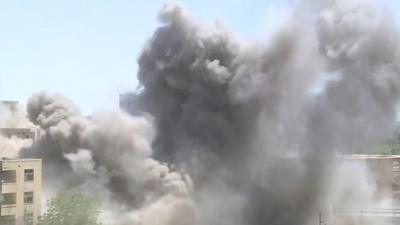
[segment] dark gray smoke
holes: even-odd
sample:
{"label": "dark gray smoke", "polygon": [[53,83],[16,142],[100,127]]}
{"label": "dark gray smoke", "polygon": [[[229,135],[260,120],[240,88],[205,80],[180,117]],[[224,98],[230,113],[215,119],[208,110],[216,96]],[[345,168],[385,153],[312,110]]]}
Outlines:
{"label": "dark gray smoke", "polygon": [[[51,178],[47,182],[48,188],[59,190],[78,189],[83,190],[107,204],[113,204],[118,201],[121,208],[113,210],[121,214],[118,216],[124,218],[123,213],[128,214],[132,209],[153,203],[160,204],[159,200],[167,196],[172,206],[178,200],[187,198],[191,191],[191,179],[181,171],[173,171],[168,165],[160,163],[152,158],[152,150],[151,145],[155,132],[148,119],[131,117],[123,113],[97,114],[90,118],[83,117],[74,105],[62,96],[40,93],[31,97],[28,103],[28,115],[30,120],[45,131],[41,139],[30,148],[22,152],[23,157],[40,157],[44,159],[45,177]],[[171,208],[167,204],[166,209]]]}
{"label": "dark gray smoke", "polygon": [[[167,4],[160,13],[161,26],[155,31],[138,60],[139,67],[138,78],[143,90],[129,100],[134,103],[128,110],[134,117],[121,112],[96,114],[89,118],[83,117],[72,103],[60,96],[41,93],[33,96],[28,103],[28,114],[31,121],[45,131],[35,146],[20,153],[26,157],[43,157],[46,181],[50,189],[80,189],[92,194],[104,203],[114,224],[173,225],[188,224],[211,225],[305,225],[318,223],[319,212],[329,212],[332,207],[358,207],[370,204],[372,189],[359,189],[358,183],[347,176],[346,171],[337,161],[338,154],[349,152],[379,143],[391,133],[396,121],[400,82],[399,35],[383,9],[378,7],[371,1],[355,1],[328,0],[324,1],[305,1],[295,7],[293,18],[267,43],[242,41],[221,24],[210,26],[199,24],[178,4]],[[356,173],[364,177],[363,168]],[[317,85],[319,91],[313,91]]]}
{"label": "dark gray smoke", "polygon": [[[169,4],[160,11],[161,27],[157,29],[139,59],[139,78],[144,90],[135,98],[136,105],[130,111],[144,111],[154,115],[159,133],[154,144],[158,159],[182,163],[194,180],[200,204],[207,204],[210,196],[229,203],[219,204],[218,199],[205,213],[205,224],[306,224],[325,207],[335,161],[336,153],[353,151],[381,141],[391,133],[396,119],[396,106],[399,96],[399,64],[398,33],[382,10],[369,1],[322,1],[305,3],[299,7],[306,12],[296,14],[297,19],[292,21],[266,45],[241,41],[225,28],[217,25],[208,27],[197,23],[179,6]],[[310,93],[313,84],[319,80],[333,75],[320,93]],[[220,220],[215,218],[220,213],[232,220]],[[228,198],[238,199],[230,205]],[[214,217],[206,214],[213,213]]]}

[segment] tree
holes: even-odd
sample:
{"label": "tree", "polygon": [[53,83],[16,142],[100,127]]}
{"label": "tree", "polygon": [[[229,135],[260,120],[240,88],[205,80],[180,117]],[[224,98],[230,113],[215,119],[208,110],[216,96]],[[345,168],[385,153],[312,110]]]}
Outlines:
{"label": "tree", "polygon": [[51,199],[48,204],[48,208],[47,212],[39,220],[38,225],[100,225],[97,218],[99,213],[98,205],[94,200],[82,194],[73,192],[65,192],[60,194],[55,198]]}

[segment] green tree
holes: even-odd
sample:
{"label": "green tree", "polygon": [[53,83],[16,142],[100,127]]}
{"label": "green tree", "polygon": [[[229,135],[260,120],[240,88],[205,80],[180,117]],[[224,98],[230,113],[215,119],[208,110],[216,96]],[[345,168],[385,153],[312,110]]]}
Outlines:
{"label": "green tree", "polygon": [[38,225],[99,225],[98,220],[99,209],[97,203],[92,199],[82,194],[73,192],[65,192],[58,195],[58,196],[52,199],[48,203],[48,209],[46,213],[39,219]]}

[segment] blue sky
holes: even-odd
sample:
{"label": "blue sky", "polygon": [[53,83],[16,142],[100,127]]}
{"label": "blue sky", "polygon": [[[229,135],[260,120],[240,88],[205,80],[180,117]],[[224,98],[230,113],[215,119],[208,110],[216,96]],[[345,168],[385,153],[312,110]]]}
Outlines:
{"label": "blue sky", "polygon": [[[154,0],[34,0],[27,1],[17,0],[9,1],[5,0],[0,2],[0,99],[15,100],[25,102],[33,93],[44,90],[63,94],[76,103],[86,115],[95,111],[109,110],[117,107],[119,93],[135,89],[137,85],[136,75],[137,67],[136,60],[140,53],[142,47],[159,24],[157,20],[157,12],[166,1]],[[221,21],[241,38],[248,39],[259,39],[265,37],[267,33],[283,20],[287,14],[288,2],[281,0],[208,0],[194,1],[179,1],[196,19],[210,24],[217,19]]]}
{"label": "blue sky", "polygon": [[[137,67],[136,60],[144,44],[159,24],[157,20],[157,13],[166,1],[153,0],[149,1],[141,0],[67,0],[63,1],[45,0],[37,0],[27,1],[18,0],[14,1],[0,1],[0,99],[15,100],[24,102],[35,92],[46,90],[52,92],[61,93],[74,101],[86,115],[99,110],[108,110],[117,107],[119,93],[129,90],[134,90],[137,86],[136,75]],[[222,1],[178,1],[197,19],[204,22],[212,22],[217,19],[222,21],[231,29],[240,36],[244,38],[254,38],[264,35],[264,26],[269,24],[267,15],[278,16],[276,8],[280,5],[273,1],[224,0]]]}

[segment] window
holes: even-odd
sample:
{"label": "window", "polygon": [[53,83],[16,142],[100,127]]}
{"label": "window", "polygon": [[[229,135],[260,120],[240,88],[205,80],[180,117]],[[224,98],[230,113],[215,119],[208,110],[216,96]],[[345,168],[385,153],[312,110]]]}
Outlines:
{"label": "window", "polygon": [[14,215],[10,215],[8,216],[0,216],[0,224],[3,225],[15,225],[15,217]]}
{"label": "window", "polygon": [[24,225],[33,225],[33,213],[25,213],[24,216]]}
{"label": "window", "polygon": [[400,172],[400,162],[398,161],[393,161],[392,163],[393,169],[392,167],[393,171],[394,172]]}
{"label": "window", "polygon": [[16,172],[15,170],[12,170],[8,171],[4,171],[0,172],[0,183],[15,183],[16,181]]}
{"label": "window", "polygon": [[0,197],[0,205],[11,205],[16,204],[16,194],[14,193],[9,193],[5,194],[1,194]]}
{"label": "window", "polygon": [[33,203],[33,192],[25,192],[24,195],[24,203],[27,204]]}
{"label": "window", "polygon": [[27,181],[33,181],[34,179],[34,170],[32,169],[25,169],[24,172],[24,180]]}

